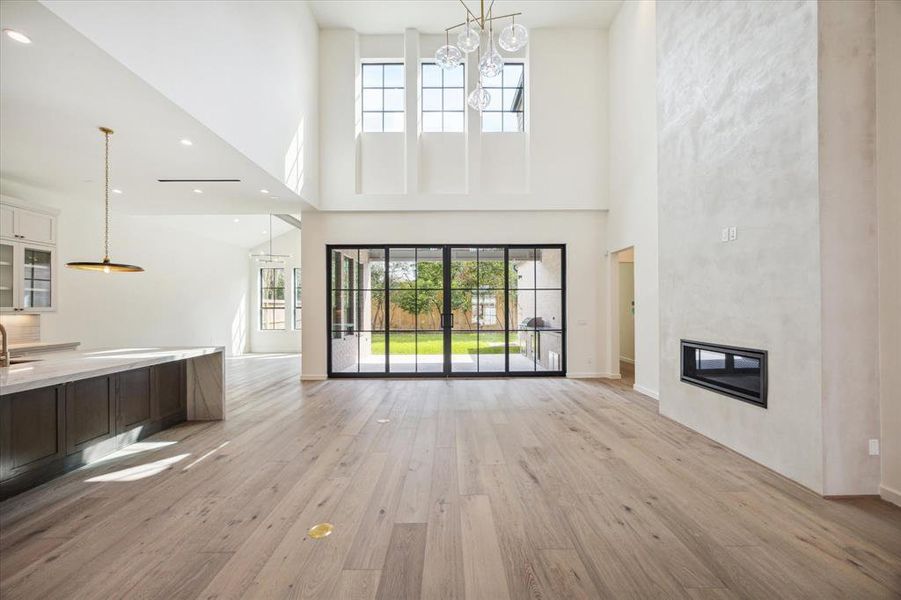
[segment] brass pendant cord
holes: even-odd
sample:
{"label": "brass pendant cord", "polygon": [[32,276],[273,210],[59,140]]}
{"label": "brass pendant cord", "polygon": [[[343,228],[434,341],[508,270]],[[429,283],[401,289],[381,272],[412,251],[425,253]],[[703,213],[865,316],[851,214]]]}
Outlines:
{"label": "brass pendant cord", "polygon": [[105,220],[104,243],[104,262],[110,262],[109,254],[110,220],[110,189],[109,182],[110,164],[109,153],[110,135],[114,132],[107,128],[101,128],[105,136]]}

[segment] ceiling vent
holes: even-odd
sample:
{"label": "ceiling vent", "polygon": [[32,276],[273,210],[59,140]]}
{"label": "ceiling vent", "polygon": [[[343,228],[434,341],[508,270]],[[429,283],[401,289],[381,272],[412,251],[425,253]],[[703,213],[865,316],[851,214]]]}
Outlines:
{"label": "ceiling vent", "polygon": [[158,179],[158,182],[165,183],[235,183],[242,181],[239,179]]}

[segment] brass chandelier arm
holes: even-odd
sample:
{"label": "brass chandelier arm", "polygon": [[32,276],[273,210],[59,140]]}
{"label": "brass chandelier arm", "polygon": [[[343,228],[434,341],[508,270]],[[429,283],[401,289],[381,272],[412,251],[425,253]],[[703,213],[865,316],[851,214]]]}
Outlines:
{"label": "brass chandelier arm", "polygon": [[[522,12],[517,12],[494,17],[487,17],[484,22],[487,23],[496,20],[518,16],[522,15]],[[447,32],[466,25],[468,22],[463,22],[447,28],[444,30]],[[478,19],[470,22],[474,22],[479,25],[480,29],[484,30],[484,24],[479,23]]]}
{"label": "brass chandelier arm", "polygon": [[[478,22],[480,19],[470,11],[469,7],[466,4],[464,0],[459,0],[460,2],[464,7],[467,12],[472,18],[474,21]],[[484,0],[482,0],[482,8],[484,5]]]}

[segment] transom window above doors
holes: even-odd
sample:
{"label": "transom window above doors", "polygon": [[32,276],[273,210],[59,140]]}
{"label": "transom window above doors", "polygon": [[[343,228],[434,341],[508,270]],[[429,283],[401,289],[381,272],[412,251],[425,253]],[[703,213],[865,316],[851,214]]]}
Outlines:
{"label": "transom window above doors", "polygon": [[363,63],[361,67],[362,71],[362,128],[364,132],[404,132],[404,99],[405,91],[404,64],[400,62],[384,63]]}
{"label": "transom window above doors", "polygon": [[421,108],[422,132],[463,132],[465,119],[465,65],[458,65],[455,69],[445,70],[434,63],[425,62],[421,66]]}

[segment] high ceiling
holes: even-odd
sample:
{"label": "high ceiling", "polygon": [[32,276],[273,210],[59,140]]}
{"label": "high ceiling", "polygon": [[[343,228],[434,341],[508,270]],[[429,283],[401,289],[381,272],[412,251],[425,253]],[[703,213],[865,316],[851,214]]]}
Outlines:
{"label": "high ceiling", "polygon": [[[288,188],[38,2],[2,2],[0,25],[28,33],[33,43],[27,46],[0,35],[0,176],[9,182],[46,190],[79,201],[102,202],[103,168],[103,137],[96,127],[103,125],[116,130],[112,138],[112,187],[123,191],[114,197],[116,210],[134,214],[233,214],[298,213],[308,207]],[[160,183],[158,179],[239,179],[240,183]],[[179,143],[182,138],[194,142],[190,147]]]}
{"label": "high ceiling", "polygon": [[160,226],[184,231],[200,237],[249,249],[268,242],[270,230],[274,239],[293,230],[293,226],[276,217],[272,218],[271,223],[268,215],[225,215],[215,214],[211,215],[152,215],[137,217],[146,221],[156,223]]}
{"label": "high ceiling", "polygon": [[[311,0],[310,5],[321,28],[349,28],[365,34],[389,34],[400,33],[406,28],[415,28],[425,33],[443,33],[446,28],[464,20],[466,13],[459,0],[349,0],[345,1],[325,0]],[[559,27],[608,28],[623,0],[495,0],[493,10],[495,15],[519,12],[524,13],[517,20],[530,27]],[[468,0],[467,5],[473,13],[478,14],[480,9],[479,0]],[[485,0],[485,11],[492,2]]]}

